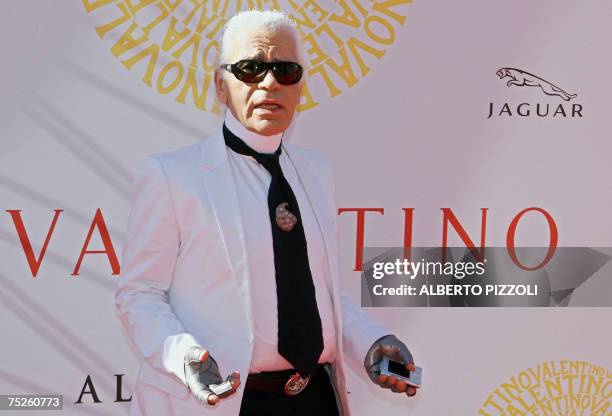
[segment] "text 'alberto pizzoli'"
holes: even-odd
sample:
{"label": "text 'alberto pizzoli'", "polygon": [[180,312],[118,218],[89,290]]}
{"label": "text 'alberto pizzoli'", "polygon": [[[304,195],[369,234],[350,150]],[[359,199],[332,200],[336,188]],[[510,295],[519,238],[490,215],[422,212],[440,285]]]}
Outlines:
{"label": "text 'alberto pizzoli'", "polygon": [[[372,293],[376,296],[499,296],[538,296],[538,284],[486,284],[482,283],[458,284],[432,284],[420,283],[416,285],[402,284],[391,287],[386,287],[382,284],[376,284],[372,286]],[[423,260],[416,262],[405,259],[398,259],[394,261],[373,263],[371,278],[380,280],[384,278],[388,281],[394,278],[407,278],[413,281],[418,277],[445,278],[460,280],[471,277],[478,277],[484,275],[486,259],[482,262],[455,262],[427,261]]]}

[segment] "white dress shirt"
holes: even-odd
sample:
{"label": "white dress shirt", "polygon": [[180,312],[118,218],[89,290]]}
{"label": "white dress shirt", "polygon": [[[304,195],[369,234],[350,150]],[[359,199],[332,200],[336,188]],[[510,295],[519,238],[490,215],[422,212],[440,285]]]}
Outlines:
{"label": "white dress shirt", "polygon": [[[277,352],[278,335],[277,298],[273,243],[267,198],[271,177],[268,171],[251,156],[238,154],[228,148],[229,163],[236,186],[245,235],[245,242],[248,259],[254,324],[254,348],[249,373],[289,369],[294,367]],[[322,324],[324,347],[318,363],[334,362],[336,354],[336,332],[331,294],[331,289],[327,286],[325,277],[328,261],[322,236],[311,205],[300,182],[294,167],[284,151],[280,156],[280,162],[285,178],[289,183],[297,199],[306,238],[308,259],[315,289],[317,305]],[[273,153],[281,143],[282,134],[270,136],[263,136],[247,130],[227,109],[225,123],[228,129],[253,149],[261,153]]]}

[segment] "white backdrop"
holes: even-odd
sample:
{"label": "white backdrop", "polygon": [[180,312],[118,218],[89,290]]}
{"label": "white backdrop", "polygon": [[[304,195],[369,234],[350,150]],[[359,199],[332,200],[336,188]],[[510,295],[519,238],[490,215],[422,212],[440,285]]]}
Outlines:
{"label": "white backdrop", "polygon": [[[301,19],[312,70],[308,82],[314,107],[300,112],[289,137],[292,142],[324,151],[335,168],[338,207],[384,207],[384,215],[368,213],[365,236],[366,246],[402,246],[404,233],[402,208],[414,207],[413,246],[441,244],[443,207],[450,207],[476,242],[480,235],[481,208],[488,208],[487,245],[504,245],[508,226],[513,217],[526,207],[539,206],[552,215],[559,229],[559,246],[612,246],[612,194],[607,183],[612,173],[610,131],[612,4],[603,0],[576,1],[390,0],[378,2],[323,0],[302,2],[278,1],[277,5]],[[212,17],[216,4],[219,17],[204,28],[195,62],[190,51],[172,56],[188,40],[201,10],[192,1],[25,0],[3,4],[0,28],[3,55],[0,76],[0,198],[0,305],[3,340],[0,373],[0,394],[63,393],[66,414],[127,414],[129,403],[115,403],[115,374],[125,374],[124,397],[128,396],[137,371],[137,358],[128,345],[115,313],[112,295],[115,278],[106,255],[86,254],[78,276],[71,276],[97,209],[101,210],[118,257],[125,234],[132,169],[145,155],[178,148],[204,138],[222,119],[213,112],[212,88],[199,109],[190,90],[181,104],[180,95],[192,63],[198,89],[204,85],[207,61],[199,59],[206,47],[214,55],[215,25],[234,11],[259,2],[205,2]],[[387,325],[408,344],[424,371],[422,391],[412,400],[380,390],[352,369],[349,378],[354,414],[476,415],[491,392],[518,373],[547,361],[583,360],[612,370],[612,308],[480,309],[370,308],[367,312]],[[355,215],[347,212],[340,217],[341,282],[359,302],[359,273],[355,271]],[[20,210],[36,257],[40,252],[56,208],[62,210],[37,276],[33,278],[9,210]],[[495,73],[501,67],[518,68],[578,96],[566,101],[535,86],[508,86]],[[517,235],[517,245],[548,244],[548,227],[540,215],[525,216]],[[87,394],[83,404],[74,404],[89,374],[103,403],[95,404]],[[188,21],[189,36],[164,39],[173,17]],[[583,285],[606,288],[612,273],[612,265],[608,263]],[[148,47],[160,53],[149,69],[147,57],[126,69],[126,62]],[[134,14],[101,38],[96,31],[126,10]],[[134,23],[133,44],[112,48]],[[104,249],[98,232],[94,231],[89,250]],[[547,118],[536,115],[537,104],[551,106]],[[612,305],[610,292],[601,290],[600,304]],[[531,111],[529,116],[517,115],[520,103]],[[170,83],[182,69],[180,81],[173,90]],[[567,114],[552,116],[560,103]],[[143,81],[151,69],[151,87]],[[490,102],[497,113],[488,119]],[[452,233],[450,244],[463,243]],[[576,104],[581,116],[570,116]],[[145,26],[160,19],[147,33]],[[259,5],[272,8],[272,0]]]}

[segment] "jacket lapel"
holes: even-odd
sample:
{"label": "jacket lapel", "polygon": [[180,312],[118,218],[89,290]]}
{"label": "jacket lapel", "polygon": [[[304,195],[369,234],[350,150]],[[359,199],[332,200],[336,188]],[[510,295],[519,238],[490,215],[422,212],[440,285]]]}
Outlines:
{"label": "jacket lapel", "polygon": [[218,129],[212,137],[202,141],[201,151],[202,171],[203,182],[209,197],[211,205],[218,223],[228,261],[234,276],[242,302],[243,308],[248,321],[249,327],[252,331],[254,327],[252,317],[248,262],[245,243],[244,231],[236,188],[229,164],[227,152],[221,129]]}
{"label": "jacket lapel", "polygon": [[[336,256],[332,254],[336,251],[333,245],[335,240],[331,234],[334,232],[333,228],[328,219],[323,214],[327,208],[327,198],[323,192],[322,187],[317,181],[320,175],[315,169],[308,158],[304,157],[298,152],[293,151],[289,146],[283,146],[283,151],[287,153],[288,158],[293,165],[297,174],[297,178],[304,188],[306,195],[312,206],[316,220],[322,235],[328,260],[329,270],[329,276],[326,277],[329,289],[336,293],[338,288],[336,286],[336,279],[332,278],[335,265]],[[288,167],[283,165],[281,157],[281,166],[286,173]]]}
{"label": "jacket lapel", "polygon": [[293,151],[284,146],[288,156],[294,166],[298,176],[313,207],[315,217],[322,234],[328,261],[328,273],[326,277],[331,281],[332,296],[337,338],[336,336],[337,357],[336,361],[332,366],[332,375],[334,386],[338,391],[341,408],[341,414],[349,415],[344,376],[344,369],[342,331],[342,321],[341,302],[339,289],[337,257],[337,240],[336,236],[337,224],[337,217],[331,222],[321,214],[326,211],[327,198],[334,196],[326,196],[323,190],[326,183],[322,185],[316,181],[320,176],[308,159],[304,157],[298,152]]}

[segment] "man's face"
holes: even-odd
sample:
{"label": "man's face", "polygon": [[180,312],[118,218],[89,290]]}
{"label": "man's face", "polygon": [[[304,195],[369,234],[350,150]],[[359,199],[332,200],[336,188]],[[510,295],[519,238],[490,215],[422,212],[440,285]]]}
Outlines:
{"label": "man's face", "polygon": [[[278,83],[270,69],[263,80],[257,83],[246,83],[239,80],[231,73],[222,69],[215,70],[215,84],[218,98],[247,129],[262,135],[272,135],[285,131],[291,122],[299,99],[303,80],[293,85],[283,85]],[[232,64],[244,59],[255,59],[267,62],[280,61],[287,61],[298,62],[297,50],[294,38],[286,29],[274,30],[260,29],[262,30],[246,31],[234,40],[227,63]]]}

